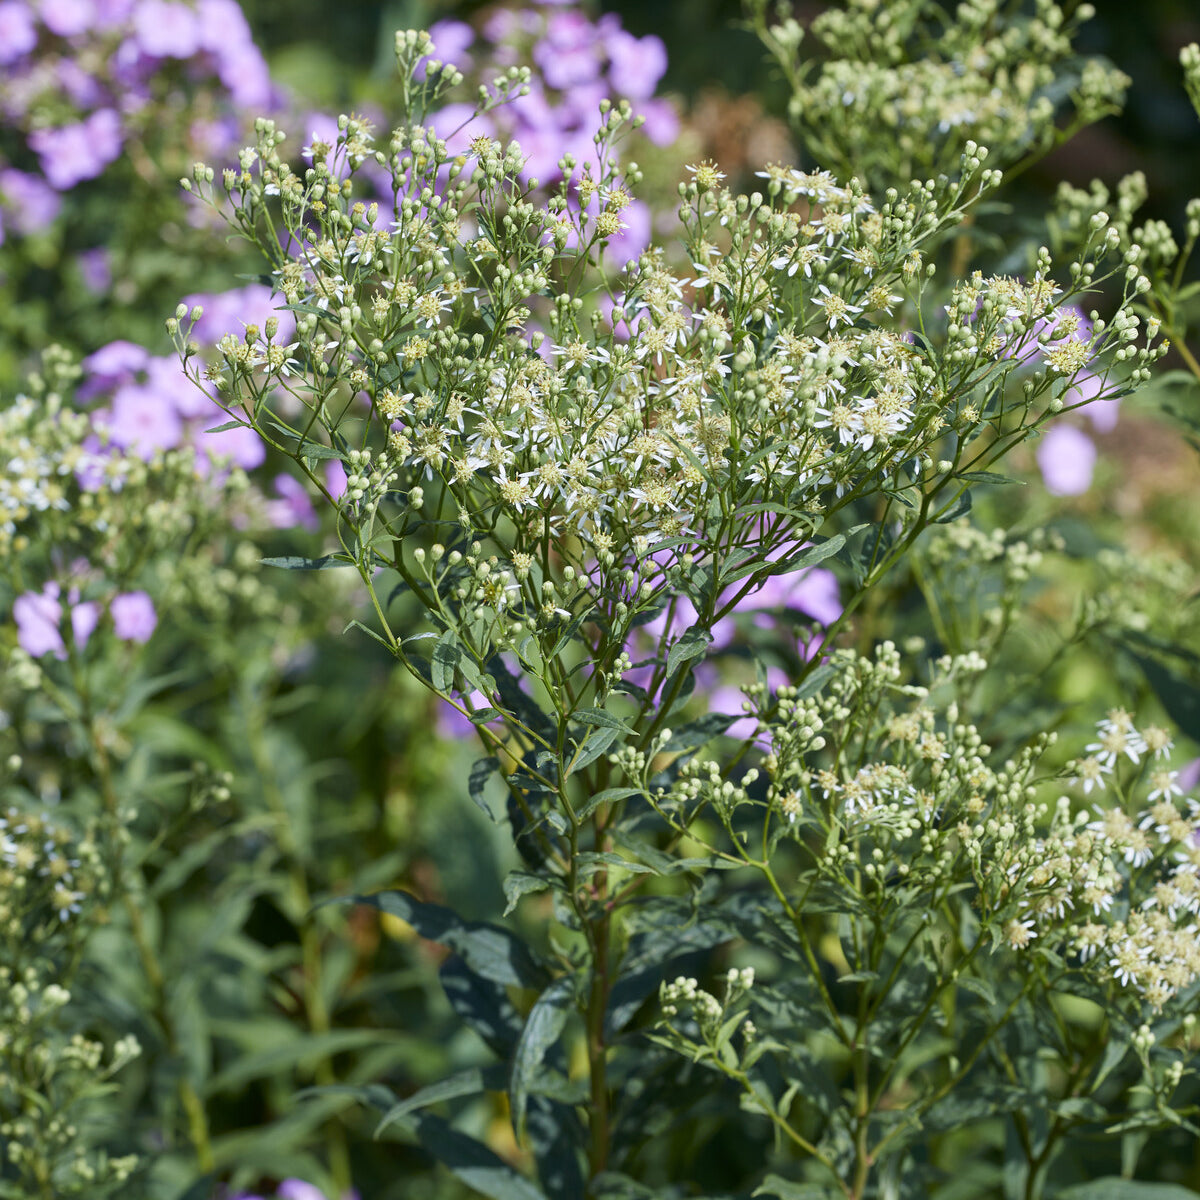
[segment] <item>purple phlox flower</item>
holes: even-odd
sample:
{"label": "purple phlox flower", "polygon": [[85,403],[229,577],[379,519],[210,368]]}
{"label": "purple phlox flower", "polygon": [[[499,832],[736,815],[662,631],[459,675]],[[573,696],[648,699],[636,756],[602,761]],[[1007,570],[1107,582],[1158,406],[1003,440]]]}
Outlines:
{"label": "purple phlox flower", "polygon": [[236,0],[199,0],[195,9],[199,45],[205,50],[218,55],[231,46],[237,47],[253,44],[252,32],[241,6]]}
{"label": "purple phlox flower", "polygon": [[134,37],[138,46],[146,55],[162,58],[190,58],[200,47],[200,25],[195,11],[186,5],[170,0],[140,0],[132,16]]}
{"label": "purple phlox flower", "polygon": [[[758,719],[742,713],[746,696],[735,687],[721,683],[717,669],[710,664],[700,663],[695,670],[697,692],[706,698],[708,712],[729,715],[736,715],[740,718],[728,727],[727,736],[743,739],[754,735]],[[789,683],[786,672],[775,666],[768,666],[767,671],[767,682],[770,690],[775,691]]]}
{"label": "purple phlox flower", "polygon": [[105,93],[100,81],[89,71],[76,61],[68,58],[61,58],[54,63],[54,73],[59,86],[77,108],[84,110],[90,110],[103,104]]}
{"label": "purple phlox flower", "polygon": [[665,45],[660,38],[652,34],[639,38],[623,29],[618,29],[607,37],[605,45],[610,61],[608,76],[612,86],[619,95],[634,100],[645,100],[653,96],[659,82],[666,71],[668,63]]}
{"label": "purple phlox flower", "polygon": [[[475,39],[475,33],[471,26],[462,21],[451,19],[444,19],[433,23],[428,29],[433,40],[434,48],[432,56],[444,62],[451,63],[463,71],[469,70],[473,61],[469,51]],[[422,62],[418,67],[418,78],[424,78],[425,66]]]}
{"label": "purple phlox flower", "polygon": [[318,1188],[310,1183],[292,1177],[281,1182],[277,1189],[277,1200],[326,1200],[324,1193]]}
{"label": "purple phlox flower", "polygon": [[650,244],[652,236],[652,215],[650,209],[643,201],[634,199],[619,214],[624,227],[614,236],[608,240],[607,254],[610,262],[622,264],[639,258]]}
{"label": "purple phlox flower", "polygon": [[[474,736],[476,727],[465,715],[448,702],[440,700],[437,706],[435,722],[439,736],[445,740],[453,741],[463,739],[468,739]],[[475,711],[491,706],[491,702],[485,694],[477,690],[473,690],[466,697]]]}
{"label": "purple phlox flower", "polygon": [[204,310],[203,316],[192,329],[191,335],[203,345],[215,346],[224,335],[231,332],[242,337],[246,324],[255,324],[264,331],[267,318],[274,316],[279,322],[276,341],[288,341],[295,329],[295,314],[286,310],[276,310],[284,299],[275,296],[267,285],[251,284],[242,288],[214,294],[194,294],[184,297],[182,302],[191,308],[199,304]]}
{"label": "purple phlox flower", "polygon": [[[297,1178],[289,1178],[281,1182],[276,1192],[276,1200],[326,1200],[325,1194],[313,1185]],[[342,1200],[360,1200],[358,1191],[351,1189],[343,1195]]]}
{"label": "purple phlox flower", "polygon": [[445,106],[432,115],[428,121],[438,136],[446,142],[447,150],[451,157],[467,153],[473,139],[480,136],[495,137],[495,125],[485,116],[475,117],[475,106],[465,103],[453,103]]}
{"label": "purple phlox flower", "polygon": [[271,81],[271,72],[258,48],[247,36],[246,42],[231,42],[219,52],[212,50],[217,66],[217,77],[229,90],[229,97],[239,108],[281,108],[283,101],[282,94]]}
{"label": "purple phlox flower", "polygon": [[152,599],[146,592],[140,590],[115,595],[109,605],[116,636],[122,640],[145,644],[149,639],[157,626],[157,616]]}
{"label": "purple phlox flower", "polygon": [[80,601],[78,589],[72,589],[68,596],[68,602],[71,606],[71,624],[73,638],[77,649],[83,649],[99,622],[103,610],[99,604],[93,601]]}
{"label": "purple phlox flower", "polygon": [[565,91],[596,79],[600,72],[600,47],[597,27],[582,13],[575,10],[552,13],[547,21],[545,36],[533,47],[532,56],[547,84],[554,88]]}
{"label": "purple phlox flower", "polygon": [[5,0],[0,5],[0,65],[11,64],[34,49],[37,43],[37,33],[33,17],[28,4],[17,0]]}
{"label": "purple phlox flower", "polygon": [[79,269],[79,275],[83,277],[83,286],[90,291],[102,296],[113,284],[113,269],[109,262],[107,246],[95,246],[88,250],[79,251],[76,257],[76,264]]}
{"label": "purple phlox flower", "polygon": [[197,431],[194,436],[197,453],[197,470],[200,475],[208,476],[209,467],[230,463],[245,470],[250,470],[262,464],[265,459],[265,448],[261,439],[254,429],[244,426],[240,426],[219,432]]}
{"label": "purple phlox flower", "polygon": [[85,373],[91,378],[100,379],[109,384],[131,380],[134,373],[145,368],[151,356],[144,347],[126,340],[117,340],[107,344],[83,359],[81,365]]}
{"label": "purple phlox flower", "polygon": [[35,233],[53,223],[61,207],[61,196],[40,177],[14,168],[5,168],[0,171],[0,195],[3,199],[5,211],[12,228],[18,233],[25,236]]}
{"label": "purple phlox flower", "polygon": [[189,125],[188,136],[191,152],[205,159],[220,159],[230,157],[242,144],[242,130],[239,122],[231,116],[196,120]]}
{"label": "purple phlox flower", "polygon": [[145,348],[125,340],[118,340],[107,344],[85,358],[81,364],[85,376],[76,394],[77,402],[84,403],[103,393],[110,391],[115,385],[133,382],[137,373],[145,369],[150,357]]}
{"label": "purple phlox flower", "polygon": [[97,16],[93,0],[40,0],[38,7],[41,20],[51,32],[61,37],[71,37],[85,32],[94,26]]}
{"label": "purple phlox flower", "polygon": [[325,476],[326,487],[332,498],[338,500],[343,496],[346,490],[347,478],[344,466],[339,459],[330,459],[326,461]]}
{"label": "purple phlox flower", "polygon": [[108,424],[109,437],[114,444],[147,460],[157,452],[176,448],[182,443],[184,430],[181,420],[171,401],[152,386],[134,383],[120,386],[113,396]]}
{"label": "purple phlox flower", "polygon": [[319,526],[319,521],[311,499],[304,485],[291,475],[281,474],[274,479],[273,488],[279,499],[269,500],[267,509],[269,522],[276,528],[285,529],[300,527],[315,531]]}
{"label": "purple phlox flower", "polygon": [[98,492],[108,481],[114,490],[119,490],[119,483],[113,484],[108,471],[108,465],[114,457],[114,452],[104,447],[96,434],[92,433],[87,435],[80,444],[81,455],[75,466],[75,479],[81,490],[88,492]]}
{"label": "purple phlox flower", "polygon": [[95,22],[94,29],[106,29],[123,24],[127,21],[136,0],[92,0],[95,13]]}
{"label": "purple phlox flower", "polygon": [[64,126],[34,130],[29,136],[29,145],[38,154],[43,171],[50,185],[60,191],[70,189],[80,182],[96,177],[120,155],[123,139],[119,114],[114,109],[104,108],[92,113],[82,122]]}
{"label": "purple phlox flower", "polygon": [[303,127],[310,131],[307,141],[301,152],[301,157],[307,161],[316,165],[314,153],[312,148],[315,143],[320,142],[330,146],[330,151],[322,160],[326,166],[332,168],[335,155],[334,151],[340,134],[337,117],[324,112],[314,111],[305,116]]}
{"label": "purple phlox flower", "polygon": [[46,584],[41,592],[26,592],[15,599],[13,606],[13,617],[17,627],[18,644],[30,657],[39,658],[51,652],[58,658],[65,658],[65,646],[58,626],[63,613],[59,598],[60,590],[57,584],[51,582]]}
{"label": "purple phlox flower", "polygon": [[1091,485],[1096,455],[1096,446],[1086,434],[1072,426],[1060,423],[1052,426],[1042,438],[1036,452],[1036,457],[1047,491],[1054,495],[1065,496],[1083,494]]}
{"label": "purple phlox flower", "polygon": [[1179,769],[1176,779],[1176,783],[1183,792],[1188,792],[1194,789],[1200,782],[1200,758],[1196,758]]}
{"label": "purple phlox flower", "polygon": [[667,146],[673,144],[679,136],[680,123],[678,113],[673,102],[664,98],[652,98],[640,102],[636,108],[636,114],[645,118],[639,132],[656,146]]}
{"label": "purple phlox flower", "polygon": [[[203,419],[209,426],[223,423],[225,418],[210,394],[202,390],[189,380],[182,370],[179,360],[172,356],[150,357],[145,364],[146,385],[156,391],[182,419]],[[215,389],[215,385],[201,381],[206,387]]]}

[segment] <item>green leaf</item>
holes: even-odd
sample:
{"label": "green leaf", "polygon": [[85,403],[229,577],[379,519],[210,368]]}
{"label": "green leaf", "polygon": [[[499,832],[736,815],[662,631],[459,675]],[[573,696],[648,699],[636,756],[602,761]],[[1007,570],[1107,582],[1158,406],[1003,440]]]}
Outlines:
{"label": "green leaf", "polygon": [[518,1041],[522,1027],[519,1016],[503,987],[470,971],[459,956],[453,954],[439,969],[439,980],[447,999],[456,1013],[485,1043],[499,1057],[507,1059]]}
{"label": "green leaf", "polygon": [[580,771],[603,754],[607,752],[623,731],[618,728],[609,727],[594,735],[588,737],[582,747],[572,759],[570,769],[572,773]]}
{"label": "green leaf", "polygon": [[504,1073],[502,1066],[485,1069],[475,1067],[457,1073],[420,1089],[412,1095],[390,1107],[377,1126],[373,1136],[377,1139],[385,1129],[409,1114],[443,1101],[490,1091],[497,1091],[503,1089]]}
{"label": "green leaf", "polygon": [[369,905],[406,921],[421,937],[438,942],[455,951],[474,973],[500,984],[540,989],[545,985],[546,973],[523,942],[509,931],[498,926],[464,920],[448,907],[420,901],[404,892],[397,890],[351,897],[339,902]]}
{"label": "green leaf", "polygon": [[434,687],[439,691],[448,692],[452,689],[456,670],[462,657],[457,635],[451,630],[447,630],[441,635],[433,649],[431,660],[431,679]]}
{"label": "green leaf", "polygon": [[248,427],[245,421],[234,419],[217,426],[204,430],[205,433],[218,433],[228,431],[237,428]]}
{"label": "green leaf", "polygon": [[1027,486],[1025,481],[988,471],[970,471],[961,473],[956,477],[973,482],[1001,485],[1010,484],[1017,484],[1021,486]]}
{"label": "green leaf", "polygon": [[509,1088],[509,1093],[513,1127],[517,1137],[521,1138],[530,1090],[536,1080],[547,1051],[558,1041],[571,1010],[575,988],[575,976],[564,975],[550,984],[537,1000],[524,1026],[512,1060]]}
{"label": "green leaf", "polygon": [[485,725],[499,720],[503,720],[505,714],[493,707],[488,706],[484,708],[476,710],[470,714],[469,719],[474,725]]}
{"label": "green leaf", "polygon": [[216,1174],[207,1174],[190,1185],[178,1196],[176,1200],[210,1200],[216,1187]]}
{"label": "green leaf", "polygon": [[1141,669],[1147,681],[1168,714],[1181,731],[1194,740],[1200,740],[1200,690],[1173,671],[1151,658],[1129,651]]}
{"label": "green leaf", "polygon": [[572,714],[576,719],[585,724],[602,728],[615,730],[626,733],[632,732],[627,724],[602,709],[594,708],[579,708]]}
{"label": "green leaf", "polygon": [[640,788],[622,787],[606,789],[591,795],[575,812],[577,821],[582,822],[588,818],[598,806],[605,803],[618,802],[631,796],[640,794]]}
{"label": "green leaf", "polygon": [[526,871],[514,870],[507,875],[503,883],[506,905],[503,916],[509,916],[515,909],[520,899],[525,895],[543,892],[550,888],[550,881],[545,878]]}
{"label": "green leaf", "polygon": [[816,695],[833,676],[836,668],[829,664],[822,664],[813,670],[797,688],[797,699],[806,699]]}
{"label": "green leaf", "polygon": [[1074,1185],[1053,1194],[1052,1200],[1195,1200],[1200,1194],[1184,1187],[1172,1184],[1142,1182],[1114,1177],[1106,1177],[1083,1184]]}
{"label": "green leaf", "polygon": [[351,567],[356,565],[353,559],[341,554],[336,554],[315,558],[308,558],[296,556],[289,556],[265,558],[260,560],[261,564],[289,570],[322,570],[343,567]]}
{"label": "green leaf", "polygon": [[255,1053],[239,1056],[229,1067],[210,1078],[204,1086],[204,1095],[211,1096],[240,1087],[250,1080],[262,1078],[300,1066],[307,1066],[344,1051],[360,1047],[375,1046],[390,1036],[385,1030],[343,1029],[300,1035],[280,1045]]}
{"label": "green leaf", "polygon": [[934,518],[934,523],[950,523],[969,513],[972,507],[972,498],[969,490],[963,490],[941,514]]}
{"label": "green leaf", "polygon": [[772,1174],[766,1177],[764,1181],[751,1195],[756,1196],[774,1196],[781,1200],[830,1200],[840,1194],[833,1189],[822,1184],[793,1182]]}
{"label": "green leaf", "polygon": [[667,656],[666,672],[668,679],[674,676],[681,665],[697,657],[704,655],[713,638],[711,632],[698,626],[694,626],[682,634],[672,645]]}
{"label": "green leaf", "polygon": [[499,760],[493,756],[477,759],[473,764],[468,777],[468,790],[471,800],[494,822],[499,822],[499,818],[492,812],[484,796],[484,789],[491,776],[499,770]]}
{"label": "green leaf", "polygon": [[993,988],[983,979],[972,976],[962,976],[957,981],[959,986],[973,993],[981,998],[990,1006],[996,1004],[996,996]]}
{"label": "green leaf", "polygon": [[429,1114],[421,1114],[418,1123],[417,1136],[423,1148],[442,1163],[463,1183],[492,1200],[547,1200],[536,1186],[519,1174],[482,1143],[454,1129],[445,1121]]}

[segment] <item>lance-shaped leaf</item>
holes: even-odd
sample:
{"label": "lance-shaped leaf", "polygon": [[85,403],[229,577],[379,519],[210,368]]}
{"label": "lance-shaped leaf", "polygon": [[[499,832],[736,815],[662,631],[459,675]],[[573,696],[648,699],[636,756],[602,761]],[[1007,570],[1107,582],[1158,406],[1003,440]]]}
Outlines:
{"label": "lance-shaped leaf", "polygon": [[513,1128],[519,1139],[526,1112],[529,1093],[536,1080],[547,1052],[558,1041],[571,1010],[576,980],[573,975],[564,975],[550,984],[540,996],[531,1011],[523,1029],[512,1060],[509,1091]]}
{"label": "lance-shaped leaf", "polygon": [[448,907],[421,901],[402,891],[394,890],[348,898],[349,902],[368,905],[406,921],[421,937],[438,942],[457,952],[474,973],[500,984],[541,989],[547,977],[545,970],[534,958],[527,946],[510,931],[495,925],[464,920]]}
{"label": "lance-shaped leaf", "polygon": [[545,1196],[534,1184],[518,1173],[482,1143],[456,1130],[445,1121],[428,1113],[422,1113],[417,1120],[417,1135],[422,1147],[469,1187],[492,1200],[546,1200]]}
{"label": "lance-shaped leaf", "polygon": [[390,1107],[381,1120],[375,1131],[376,1139],[389,1126],[401,1120],[408,1115],[440,1102],[465,1096],[477,1095],[487,1091],[498,1091],[503,1089],[505,1072],[501,1065],[487,1068],[470,1068],[428,1085]]}

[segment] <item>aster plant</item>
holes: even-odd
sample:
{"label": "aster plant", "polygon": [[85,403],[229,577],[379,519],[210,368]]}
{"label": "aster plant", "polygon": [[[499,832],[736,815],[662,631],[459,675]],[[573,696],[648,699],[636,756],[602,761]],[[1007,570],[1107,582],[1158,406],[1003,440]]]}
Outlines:
{"label": "aster plant", "polygon": [[[471,724],[485,749],[466,782],[472,798],[509,831],[521,864],[505,880],[506,921],[475,922],[402,890],[356,897],[447,949],[440,974],[447,999],[494,1059],[406,1097],[372,1086],[355,1093],[382,1110],[380,1131],[414,1140],[476,1192],[505,1199],[693,1195],[726,1186],[774,1196],[925,1196],[945,1186],[959,1136],[981,1126],[1007,1130],[1013,1195],[1072,1195],[1053,1169],[1065,1142],[1088,1134],[1196,1128],[1177,1092],[1194,1059],[1200,854],[1191,837],[1197,814],[1170,762],[1173,734],[1114,706],[1066,757],[1045,732],[994,749],[973,706],[986,657],[851,635],[868,598],[933,532],[969,519],[974,491],[1002,483],[1001,461],[1074,408],[1114,400],[1143,384],[1165,347],[1135,308],[1148,290],[1140,250],[1096,210],[1064,259],[1038,248],[1021,276],[952,271],[959,238],[1004,178],[975,139],[939,149],[929,177],[872,189],[850,173],[765,164],[760,192],[730,193],[717,164],[697,163],[679,187],[679,251],[613,252],[641,174],[614,150],[636,119],[630,105],[601,98],[591,150],[561,156],[548,197],[534,192],[522,147],[482,134],[454,150],[438,113],[461,76],[422,32],[395,38],[406,109],[390,132],[351,115],[294,170],[271,119],[233,165],[195,168],[186,184],[263,252],[279,312],[226,334],[209,357],[190,333],[204,312],[184,303],[168,324],[191,380],[224,409],[229,429],[253,430],[336,513],[337,541],[321,559],[274,559],[276,567],[357,573],[373,617],[350,624]],[[453,1122],[459,1103],[486,1092],[505,1091],[524,1173]],[[705,711],[694,702],[698,676],[716,662],[742,683],[739,713]],[[840,589],[815,620],[797,619],[783,587],[832,569]],[[1004,151],[1052,141],[1053,107],[1033,103]],[[514,71],[480,96],[486,113],[526,85]],[[359,173],[388,171],[387,200],[359,200]],[[695,1147],[712,1130],[729,1155],[711,1163]]]}

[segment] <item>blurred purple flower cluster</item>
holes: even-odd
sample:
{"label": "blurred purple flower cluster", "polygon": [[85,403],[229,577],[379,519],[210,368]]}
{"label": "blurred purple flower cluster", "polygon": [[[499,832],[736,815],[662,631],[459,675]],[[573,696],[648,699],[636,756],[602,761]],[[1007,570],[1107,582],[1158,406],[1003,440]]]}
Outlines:
{"label": "blurred purple flower cluster", "polygon": [[237,0],[0,0],[0,112],[9,128],[25,136],[21,164],[0,161],[0,242],[6,232],[27,236],[54,221],[60,209],[59,194],[102,175],[133,144],[141,149],[156,137],[170,140],[173,154],[183,163],[236,149],[254,115],[280,107],[281,100]]}
{"label": "blurred purple flower cluster", "polygon": [[[145,348],[123,340],[108,344],[83,360],[84,378],[76,396],[80,403],[97,402],[91,413],[96,433],[85,448],[96,450],[103,444],[115,452],[135,455],[147,461],[159,452],[191,446],[195,449],[197,471],[203,475],[222,462],[249,470],[261,465],[266,456],[262,441],[253,430],[240,427],[218,432],[208,431],[226,422],[225,413],[182,374],[176,356],[153,356]],[[214,345],[220,337],[243,322],[265,323],[267,316],[278,316],[282,336],[289,335],[291,314],[276,311],[269,287],[251,285],[224,294],[188,296],[185,303],[204,306],[205,314],[193,331],[200,343]]]}
{"label": "blurred purple flower cluster", "polygon": [[113,595],[105,604],[92,600],[82,601],[78,587],[71,587],[64,595],[59,583],[49,582],[38,592],[26,592],[16,598],[13,605],[13,618],[17,628],[18,645],[31,657],[39,658],[49,653],[62,660],[68,655],[63,633],[64,601],[69,615],[70,636],[76,649],[82,650],[102,620],[106,607],[112,621],[113,631],[118,639],[138,644],[147,642],[157,626],[157,614],[151,596],[140,590]]}
{"label": "blurred purple flower cluster", "polygon": [[[259,1193],[240,1192],[229,1197],[228,1200],[327,1200],[325,1194],[313,1184],[293,1177],[282,1181],[275,1190],[273,1197],[267,1197]],[[342,1200],[359,1200],[358,1192],[353,1190],[344,1196]]]}
{"label": "blurred purple flower cluster", "polygon": [[[483,80],[510,66],[528,65],[533,68],[529,94],[491,113],[475,118],[472,104],[450,104],[434,115],[432,123],[453,153],[465,153],[472,138],[482,135],[518,142],[526,159],[525,180],[537,179],[541,185],[553,184],[563,176],[558,162],[570,153],[576,161],[575,174],[588,164],[595,179],[600,173],[593,137],[600,122],[600,101],[627,99],[644,122],[640,133],[657,147],[672,144],[679,134],[679,119],[672,101],[654,95],[667,68],[666,47],[655,34],[639,38],[624,29],[616,14],[606,13],[594,22],[571,0],[543,0],[519,9],[497,8],[482,24],[480,32],[460,20],[442,20],[431,26],[436,58],[451,62],[470,77],[477,60],[484,60],[478,73]],[[610,250],[623,261],[638,256],[651,240],[651,212],[644,202],[634,199],[621,213],[626,228],[610,241]]]}
{"label": "blurred purple flower cluster", "polygon": [[[160,452],[192,447],[198,476],[205,477],[230,465],[249,471],[262,465],[267,455],[260,437],[248,427],[216,428],[227,423],[226,413],[182,375],[176,356],[155,356],[133,342],[117,341],[104,346],[83,360],[83,379],[77,393],[77,402],[93,405],[90,413],[94,431],[85,441],[77,481],[87,490],[104,484],[104,455],[133,455],[147,461]],[[252,285],[221,294],[194,294],[184,299],[189,307],[200,305],[205,311],[191,333],[202,345],[213,346],[223,335],[249,322],[262,326],[271,315],[278,319],[280,340],[290,336],[295,324],[291,313],[277,309],[269,287]],[[264,506],[268,523],[277,528],[316,528],[319,522],[305,488],[292,476],[280,475],[271,482],[274,494]]]}

